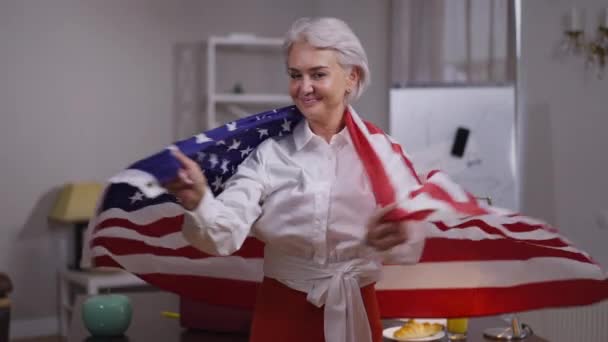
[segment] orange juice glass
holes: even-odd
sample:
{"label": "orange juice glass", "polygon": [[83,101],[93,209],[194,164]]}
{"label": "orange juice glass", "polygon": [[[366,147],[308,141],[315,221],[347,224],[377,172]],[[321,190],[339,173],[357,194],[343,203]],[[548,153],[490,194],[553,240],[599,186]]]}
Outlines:
{"label": "orange juice glass", "polygon": [[451,340],[457,340],[466,339],[468,327],[468,318],[447,318],[447,325],[446,329],[448,334],[448,338]]}

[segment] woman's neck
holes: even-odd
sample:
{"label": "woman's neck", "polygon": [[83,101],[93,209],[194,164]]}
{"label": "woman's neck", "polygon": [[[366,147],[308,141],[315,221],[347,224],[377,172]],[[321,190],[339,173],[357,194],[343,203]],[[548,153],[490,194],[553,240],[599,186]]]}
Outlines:
{"label": "woman's neck", "polygon": [[344,120],[344,114],[345,110],[343,109],[339,115],[330,115],[325,118],[327,119],[322,121],[318,120],[316,121],[308,120],[309,126],[312,132],[317,135],[323,138],[326,142],[330,142],[332,137],[343,129],[345,125]]}

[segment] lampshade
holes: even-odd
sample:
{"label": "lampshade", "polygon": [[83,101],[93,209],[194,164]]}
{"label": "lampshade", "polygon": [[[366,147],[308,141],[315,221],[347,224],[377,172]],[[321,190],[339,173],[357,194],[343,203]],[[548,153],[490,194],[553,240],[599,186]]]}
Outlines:
{"label": "lampshade", "polygon": [[87,222],[94,214],[95,208],[102,191],[102,185],[95,182],[77,182],[65,184],[62,188],[55,202],[49,217],[52,220],[64,223],[68,223]]}

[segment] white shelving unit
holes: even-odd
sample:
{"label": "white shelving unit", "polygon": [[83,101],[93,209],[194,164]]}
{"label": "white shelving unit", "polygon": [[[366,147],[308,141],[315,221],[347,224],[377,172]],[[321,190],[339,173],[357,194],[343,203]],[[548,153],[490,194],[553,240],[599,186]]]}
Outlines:
{"label": "white shelving unit", "polygon": [[243,115],[247,113],[234,105],[258,104],[279,105],[286,105],[292,102],[288,95],[278,94],[266,94],[262,93],[256,94],[243,94],[221,93],[216,93],[216,57],[217,49],[224,47],[265,47],[275,49],[280,53],[280,49],[284,41],[279,38],[269,38],[246,34],[234,34],[227,36],[210,36],[207,42],[207,89],[206,118],[205,122],[207,130],[216,127],[221,123],[217,119],[216,110],[218,104],[227,105],[235,113]]}
{"label": "white shelving unit", "polygon": [[68,330],[74,303],[71,293],[72,287],[78,287],[84,291],[87,295],[98,295],[102,290],[109,289],[140,288],[153,289],[153,287],[134,275],[124,271],[114,270],[89,270],[77,271],[64,269],[59,271],[59,319],[61,336],[67,336]]}

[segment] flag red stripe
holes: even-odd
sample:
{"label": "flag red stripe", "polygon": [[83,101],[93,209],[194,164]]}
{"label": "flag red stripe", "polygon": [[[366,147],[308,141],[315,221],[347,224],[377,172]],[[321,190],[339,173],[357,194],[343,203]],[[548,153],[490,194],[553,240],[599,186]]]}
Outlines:
{"label": "flag red stripe", "polygon": [[356,125],[348,109],[344,115],[346,126],[350,135],[359,158],[363,164],[368,178],[372,186],[376,201],[379,205],[384,206],[394,203],[396,199],[395,193],[391,184],[387,184],[389,179],[383,166],[381,160],[363,133]]}
{"label": "flag red stripe", "polygon": [[[592,304],[605,298],[605,290],[608,285],[608,280],[569,280],[546,282],[501,288],[481,288],[453,289],[447,288],[424,290],[378,290],[377,295],[382,318],[401,317],[415,317],[436,318],[493,315],[508,312],[517,312],[542,308]],[[144,280],[164,290],[176,292],[185,297],[206,302],[210,304],[252,309],[254,305],[258,283],[196,276],[159,274],[137,275]],[[96,265],[104,266],[121,267],[118,263],[108,256],[95,258]]]}
{"label": "flag red stripe", "polygon": [[[466,240],[443,238],[427,238],[420,262],[472,261],[522,260],[526,260],[540,256],[547,257],[558,257],[588,263],[592,263],[591,259],[580,253],[560,250],[532,244],[503,239],[489,240]],[[175,256],[196,259],[206,258],[211,256],[190,246],[176,249],[152,246],[140,241],[114,237],[97,237],[92,240],[92,245],[107,248],[113,255],[150,254],[160,256]],[[258,240],[251,238],[233,255],[248,258],[263,258],[263,244]]]}
{"label": "flag red stripe", "polygon": [[377,291],[377,295],[381,313],[384,318],[393,317],[418,317],[433,318],[460,317],[464,316],[469,317],[499,314],[509,312],[517,312],[552,307],[587,305],[605,299],[608,280],[566,280],[537,283],[503,288],[478,288],[456,289],[445,288],[428,290],[387,290]]}
{"label": "flag red stripe", "polygon": [[[148,283],[163,290],[176,293],[188,298],[204,301],[210,304],[252,309],[255,303],[255,301],[258,283],[254,282],[198,276],[154,273],[155,274],[135,274]],[[101,256],[94,259],[96,265],[100,266],[124,268],[119,263],[109,256]]]}
{"label": "flag red stripe", "polygon": [[[449,226],[441,221],[437,221],[433,222],[440,230],[446,231],[454,227],[459,228],[478,227],[491,234],[501,234],[502,236],[502,231],[498,230],[493,226],[489,224],[482,218],[472,218],[453,226]],[[544,226],[535,224],[529,224],[525,222],[504,223],[499,224],[508,230],[508,231],[516,233],[522,233],[534,231],[539,230],[545,230],[552,233],[554,233],[550,231],[545,229]]]}
{"label": "flag red stripe", "polygon": [[408,168],[416,180],[418,184],[422,184],[421,180],[420,179],[413,166],[413,164],[405,155],[400,145],[391,143],[392,148],[394,152],[398,153],[401,157],[405,164]]}
{"label": "flag red stripe", "polygon": [[179,215],[172,217],[164,217],[150,223],[142,225],[132,222],[130,220],[122,218],[109,218],[102,221],[96,226],[95,231],[99,231],[107,228],[116,227],[121,227],[135,231],[144,236],[156,237],[160,237],[177,232],[180,232],[183,221],[183,215]]}
{"label": "flag red stripe", "polygon": [[[257,289],[260,283],[245,281],[233,280],[218,278],[195,276],[168,274],[146,274],[139,276],[144,280],[161,288],[172,288],[175,293],[179,288],[179,293],[184,297],[202,301],[212,305],[222,305],[241,308],[253,309],[257,295]],[[179,283],[179,287],[175,286]]]}
{"label": "flag red stripe", "polygon": [[[99,246],[108,249],[112,254],[117,255],[146,254],[151,254],[161,256],[175,256],[193,259],[200,259],[214,256],[203,252],[191,246],[187,246],[175,249],[148,245],[145,242],[126,238],[114,237],[94,237],[91,241],[91,247]],[[239,256],[246,258],[263,258],[264,244],[255,238],[248,238],[240,249],[232,255]]]}
{"label": "flag red stripe", "polygon": [[412,199],[424,193],[436,200],[444,202],[448,204],[458,211],[458,212],[470,215],[482,215],[487,213],[487,211],[477,205],[475,198],[471,195],[467,193],[468,201],[462,202],[455,201],[449,193],[437,185],[432,183],[426,183],[420,188],[414,191],[412,191],[409,197]]}
{"label": "flag red stripe", "polygon": [[140,241],[115,237],[97,237],[92,240],[92,246],[96,246],[103,247],[109,250],[112,254],[121,256],[135,254],[151,254],[159,256],[169,256],[182,257],[192,259],[202,259],[212,256],[189,246],[176,249],[152,246]]}
{"label": "flag red stripe", "polygon": [[[345,123],[358,156],[362,163],[372,187],[377,204],[384,206],[394,203],[396,200],[395,192],[380,158],[375,151],[370,142],[354,121],[350,112],[347,110],[344,115]],[[401,208],[395,208],[383,217],[387,221],[398,222],[408,218],[411,214]]]}
{"label": "flag red stripe", "polygon": [[396,222],[409,220],[416,221],[422,221],[426,220],[428,216],[429,216],[436,211],[433,209],[427,209],[423,210],[420,210],[407,213],[404,211],[403,217],[399,217],[395,220]]}
{"label": "flag red stripe", "polygon": [[367,121],[363,121],[368,131],[371,135],[376,134],[380,134],[387,138],[388,141],[391,146],[392,150],[400,155],[402,159],[412,174],[415,179],[419,184],[423,184],[422,183],[414,169],[413,164],[406,156],[399,144],[395,144],[391,142],[383,131],[372,123]]}
{"label": "flag red stripe", "polygon": [[[552,229],[548,229],[548,227],[544,225],[538,224],[532,224],[524,222],[518,221],[520,222],[508,223],[501,224],[510,231],[515,232],[525,232],[530,231],[537,230],[541,229],[554,234],[556,233],[556,230]],[[562,243],[566,244],[568,243],[564,242]]]}
{"label": "flag red stripe", "polygon": [[537,257],[558,257],[588,263],[592,263],[591,259],[580,253],[560,250],[532,244],[525,242],[520,242],[503,239],[474,241],[474,240],[442,238],[427,238],[420,262],[472,261],[520,260],[526,260]]}
{"label": "flag red stripe", "polygon": [[363,120],[363,122],[367,129],[370,135],[371,134],[384,134],[384,133],[380,128],[376,126],[372,123],[368,121]]}
{"label": "flag red stripe", "polygon": [[[542,240],[522,239],[518,239],[512,235],[506,233],[480,219],[471,219],[454,226],[448,226],[444,223],[440,221],[433,222],[437,228],[445,232],[455,229],[476,227],[489,235],[502,236],[517,241],[524,241],[532,243],[555,247],[564,247],[569,246],[566,242],[559,238],[555,238]],[[523,232],[531,232],[539,229],[539,228],[522,223],[516,223],[518,224],[503,225],[511,231],[520,233]]]}
{"label": "flag red stripe", "polygon": [[440,170],[434,169],[436,170],[432,170],[428,172],[427,177],[426,175],[427,180],[433,176],[434,175],[440,172]]}

